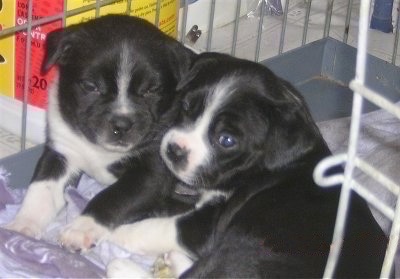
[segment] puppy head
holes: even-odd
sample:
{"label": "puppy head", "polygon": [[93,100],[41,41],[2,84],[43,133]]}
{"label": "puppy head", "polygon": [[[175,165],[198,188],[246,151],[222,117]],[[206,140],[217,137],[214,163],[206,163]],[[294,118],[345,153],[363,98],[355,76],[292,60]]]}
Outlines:
{"label": "puppy head", "polygon": [[[46,72],[54,65],[58,66],[59,74],[56,91],[57,101],[52,103],[53,96],[50,96],[50,106],[57,106],[64,120],[78,133],[82,134],[90,141],[97,144],[110,151],[126,152],[151,139],[161,117],[168,109],[175,95],[175,88],[182,74],[188,67],[193,53],[146,21],[134,17],[110,15],[50,33],[47,39],[47,53],[42,65],[42,71]],[[49,114],[50,125],[52,120]]]}
{"label": "puppy head", "polygon": [[179,86],[179,90],[183,93],[181,114],[176,125],[165,134],[161,146],[161,155],[169,168],[180,179],[189,185],[211,187],[225,183],[235,175],[251,169],[251,172],[283,170],[292,166],[311,150],[322,139],[301,97],[290,85],[279,79],[266,68],[256,63],[216,54],[203,54],[198,57],[189,73]]}

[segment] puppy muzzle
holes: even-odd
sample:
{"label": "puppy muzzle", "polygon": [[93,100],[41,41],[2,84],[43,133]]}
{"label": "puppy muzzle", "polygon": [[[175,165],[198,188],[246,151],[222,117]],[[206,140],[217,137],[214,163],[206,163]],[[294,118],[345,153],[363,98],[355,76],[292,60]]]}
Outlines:
{"label": "puppy muzzle", "polygon": [[175,143],[168,143],[166,150],[166,156],[173,164],[174,168],[178,169],[182,169],[183,168],[187,165],[188,161],[188,157],[189,151]]}
{"label": "puppy muzzle", "polygon": [[133,125],[132,121],[127,117],[121,116],[115,116],[117,117],[113,117],[110,122],[110,127],[112,134],[115,138],[116,139],[122,138],[125,134],[129,132]]}

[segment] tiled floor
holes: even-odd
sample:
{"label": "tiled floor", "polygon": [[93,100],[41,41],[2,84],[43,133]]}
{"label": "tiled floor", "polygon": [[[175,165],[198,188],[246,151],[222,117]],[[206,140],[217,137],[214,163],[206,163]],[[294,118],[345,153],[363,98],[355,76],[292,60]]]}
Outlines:
{"label": "tiled floor", "polygon": [[[287,23],[284,39],[283,52],[301,46],[306,8],[305,0],[291,0],[288,8]],[[235,55],[239,57],[254,60],[256,47],[258,26],[259,22],[258,17],[250,17],[244,16],[240,19],[236,49]],[[259,60],[261,61],[278,54],[282,24],[282,16],[265,16],[263,22]],[[327,1],[312,1],[306,43],[321,39],[323,36]],[[394,35],[384,33],[374,30],[370,30],[369,37],[369,52],[378,57],[389,62],[392,54],[394,41]],[[333,8],[329,36],[338,40],[342,41],[345,27],[344,28],[347,10],[348,0],[335,0]],[[212,37],[211,50],[221,52],[230,53],[232,48],[232,44],[234,24],[229,24],[216,29],[212,33]],[[357,45],[358,27],[359,1],[353,1],[350,24],[347,43],[353,46]],[[203,51],[206,50],[208,34],[204,33],[195,44],[194,47]],[[398,51],[396,60],[398,66],[400,63],[400,51]],[[394,0],[394,7],[399,6],[399,0]]]}
{"label": "tiled floor", "polygon": [[0,128],[0,158],[7,156],[19,150],[20,141],[18,136],[15,135],[5,130]]}
{"label": "tiled floor", "polygon": [[[0,128],[0,158],[4,158],[5,157],[16,153],[20,151],[21,147],[20,138],[14,134],[11,133],[4,129]],[[33,146],[35,145],[27,141],[26,148],[28,148]]]}

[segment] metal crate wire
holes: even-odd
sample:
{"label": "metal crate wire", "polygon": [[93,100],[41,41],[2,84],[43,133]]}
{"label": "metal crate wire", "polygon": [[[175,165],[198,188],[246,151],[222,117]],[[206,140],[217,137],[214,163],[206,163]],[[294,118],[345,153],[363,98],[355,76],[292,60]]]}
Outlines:
{"label": "metal crate wire", "polygon": [[[368,22],[370,17],[370,0],[360,0],[359,30],[356,75],[350,86],[355,92],[354,96],[348,152],[327,158],[318,165],[314,174],[317,183],[327,187],[334,184],[343,183],[337,218],[332,245],[324,277],[332,277],[337,260],[340,255],[340,249],[348,205],[350,189],[354,190],[393,222],[390,238],[390,242],[382,269],[381,277],[389,277],[398,244],[400,229],[400,203],[394,208],[390,207],[357,182],[353,176],[355,169],[360,169],[398,197],[400,196],[400,186],[363,160],[357,156],[357,147],[359,136],[363,98],[366,99],[400,118],[400,109],[369,88],[365,84],[365,75],[367,47]],[[5,29],[0,31],[0,39],[10,36],[20,31],[25,31],[29,34],[34,27],[61,19],[64,27],[66,17],[95,9],[97,18],[100,14],[100,8],[115,2],[117,0],[98,0],[92,4],[76,9],[68,11],[49,17],[38,19],[32,19],[32,1],[29,1],[27,24]],[[214,19],[216,11],[217,0],[210,0],[208,27],[204,33],[205,47],[191,46],[200,51],[213,51],[218,50],[213,45],[214,37],[218,35],[214,28]],[[235,16],[233,22],[232,36],[227,48],[229,53],[237,56],[237,46],[240,21],[240,11],[244,0],[229,0],[230,4],[235,4]],[[250,58],[256,62],[266,58],[261,56],[263,44],[263,30],[265,23],[263,16],[259,16],[256,33],[256,40],[255,49]],[[288,16],[288,8],[291,2],[290,0],[283,0],[284,5],[279,42],[275,56],[286,51],[285,46]],[[27,111],[29,87],[24,85],[21,125],[21,151],[26,148]],[[181,0],[182,12],[180,23],[179,38],[183,43],[188,43],[186,35],[191,26],[187,26],[189,11],[189,0]],[[305,15],[300,45],[308,44],[310,15],[312,0],[304,0]],[[326,12],[324,28],[322,37],[331,36],[331,22],[334,5],[334,0],[326,0]],[[348,7],[341,41],[347,43],[352,12],[351,8],[356,1],[348,0]],[[30,68],[31,38],[27,35],[25,66],[25,85],[29,84]],[[399,36],[399,14],[398,12],[391,63],[396,65]],[[326,170],[338,164],[345,164],[344,174],[329,176],[325,175]],[[268,0],[259,0],[259,13],[263,15],[268,7]],[[159,18],[162,0],[158,0],[156,6],[155,26],[159,26]],[[129,13],[129,7],[134,0],[127,0],[127,6],[126,13]]]}
{"label": "metal crate wire", "polygon": [[[386,278],[390,277],[399,240],[400,226],[400,185],[388,178],[376,168],[372,166],[357,156],[357,146],[359,139],[363,99],[366,99],[396,116],[400,120],[400,108],[384,98],[366,86],[365,81],[368,35],[370,8],[369,1],[362,1],[360,8],[358,47],[355,79],[349,84],[354,93],[351,121],[349,144],[347,154],[341,154],[329,157],[320,162],[316,168],[314,174],[315,181],[321,186],[326,187],[342,184],[342,188],[337,215],[337,216],[331,248],[324,276],[326,278],[332,278],[339,257],[344,237],[344,232],[347,212],[349,205],[350,190],[353,190],[392,221],[392,227],[390,233],[390,238],[380,276],[382,278]],[[391,208],[382,201],[376,198],[375,195],[356,181],[353,175],[356,167],[397,196],[397,203],[395,208]],[[325,176],[326,171],[335,166],[345,164],[344,174]]]}

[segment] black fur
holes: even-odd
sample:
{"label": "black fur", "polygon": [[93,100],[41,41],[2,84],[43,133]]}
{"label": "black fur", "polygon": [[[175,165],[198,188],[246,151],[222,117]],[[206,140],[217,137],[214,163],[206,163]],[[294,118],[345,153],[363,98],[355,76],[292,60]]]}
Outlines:
{"label": "black fur", "polygon": [[[100,224],[109,227],[155,214],[153,209],[154,201],[146,202],[146,198],[155,192],[153,178],[146,178],[146,170],[150,168],[155,170],[164,168],[158,150],[162,134],[174,118],[174,111],[170,109],[177,96],[176,89],[177,84],[188,69],[195,54],[145,20],[134,17],[121,15],[110,15],[54,31],[48,35],[46,42],[46,54],[42,66],[43,74],[55,65],[58,69],[58,76],[49,97],[49,107],[47,123],[47,138],[44,151],[36,168],[32,181],[36,186],[30,187],[31,197],[45,194],[49,197],[42,201],[31,198],[22,205],[22,212],[8,228],[37,237],[62,206],[62,191],[65,181],[76,180],[84,172],[106,186],[113,185],[93,199],[83,213],[90,215]],[[165,170],[166,187],[157,193],[174,195],[174,178]],[[129,183],[117,182],[119,178],[128,171]],[[130,196],[138,194],[142,197],[137,204],[128,200]],[[43,221],[38,221],[37,214],[42,214]],[[47,208],[42,212],[35,212],[41,208]],[[161,203],[168,203],[167,199]]]}
{"label": "black fur", "polygon": [[[59,95],[60,110],[64,119],[77,133],[81,133],[89,140],[94,143],[98,143],[98,133],[106,129],[110,130],[111,135],[105,134],[106,140],[115,145],[118,141],[135,143],[136,150],[149,144],[154,138],[154,133],[159,134],[158,128],[161,118],[170,107],[175,97],[175,87],[183,73],[189,66],[192,53],[176,41],[164,34],[147,21],[135,17],[111,15],[87,22],[82,25],[77,25],[51,32],[47,39],[47,51],[41,70],[46,71],[54,64],[58,65],[60,78],[58,87]],[[132,122],[132,129],[116,138],[112,133],[112,124],[116,114],[110,104],[117,97],[118,89],[116,84],[118,68],[122,47],[124,42],[134,56],[134,61],[128,61],[134,64],[128,90],[129,98],[135,105],[135,112],[128,116],[128,120]],[[91,92],[91,87],[85,88],[85,82],[93,83],[97,87],[97,91]]]}
{"label": "black fur", "polygon": [[[91,215],[98,222],[109,227],[154,215],[153,208],[155,201],[148,202],[146,198],[153,193],[158,177],[145,178],[146,168],[158,169],[163,167],[158,155],[159,138],[172,119],[172,113],[167,113],[176,97],[175,87],[189,65],[194,54],[176,41],[164,34],[147,21],[129,16],[112,15],[99,18],[81,25],[73,26],[50,34],[47,40],[47,54],[42,67],[45,72],[53,64],[58,64],[60,79],[58,88],[59,94],[60,110],[65,120],[77,133],[81,133],[93,143],[98,143],[97,135],[102,129],[113,131],[109,126],[116,114],[110,105],[116,98],[117,61],[121,53],[121,43],[127,43],[129,50],[135,54],[134,61],[128,61],[134,64],[128,90],[129,97],[135,107],[135,112],[129,116],[133,128],[114,140],[134,143],[133,149],[127,153],[125,158],[109,166],[108,170],[118,178],[129,169],[130,184],[124,183],[127,178],[117,182],[102,192],[89,203],[83,214]],[[100,93],[85,92],[81,82],[87,80],[95,82]],[[161,193],[160,199],[168,192],[174,191],[170,181]],[[139,194],[142,199],[135,199],[138,203],[131,203],[130,199]],[[114,143],[110,134],[110,142]],[[166,174],[164,180],[169,181]]]}
{"label": "black fur", "polygon": [[122,224],[126,224],[157,216],[169,216],[188,211],[193,208],[196,200],[188,199],[183,199],[175,193],[175,186],[179,182],[169,171],[165,166],[159,156],[158,149],[148,150],[139,157],[129,159],[131,167],[113,184],[95,196],[88,204],[82,214],[92,216],[98,222],[110,228],[114,228]]}
{"label": "black fur", "polygon": [[[201,54],[197,59],[188,75],[178,87],[184,96],[181,116],[175,127],[190,127],[202,112],[207,94],[214,91],[221,80],[231,80],[227,83],[235,91],[216,112],[208,128],[207,142],[212,151],[210,161],[197,169],[192,187],[199,190],[217,189],[231,194],[226,198],[214,199],[192,212],[178,219],[177,226],[180,243],[195,260],[194,265],[182,275],[186,278],[278,278],[295,278],[300,277],[313,278],[322,277],[331,243],[341,187],[325,188],[318,187],[312,180],[313,169],[319,161],[330,154],[300,94],[288,83],[279,79],[265,67],[255,63],[219,54]],[[335,277],[378,277],[385,253],[387,239],[373,218],[367,205],[356,193],[352,193],[344,244]],[[220,133],[227,133],[234,137],[237,144],[229,148],[222,147],[218,142]],[[182,170],[188,162],[184,156],[169,163],[172,172]]]}

